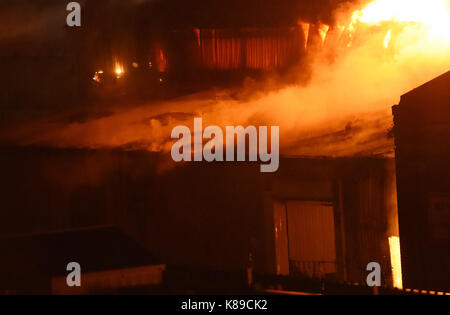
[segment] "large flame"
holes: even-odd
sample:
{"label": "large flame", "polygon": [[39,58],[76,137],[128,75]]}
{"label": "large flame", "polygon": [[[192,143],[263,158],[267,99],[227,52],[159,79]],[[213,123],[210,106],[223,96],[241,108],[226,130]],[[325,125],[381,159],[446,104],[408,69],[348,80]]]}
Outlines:
{"label": "large flame", "polygon": [[402,22],[421,23],[430,27],[431,30],[444,36],[445,38],[450,39],[450,35],[448,32],[450,24],[449,17],[449,0],[398,0],[394,1],[390,0],[377,0],[368,4],[366,8],[355,12],[358,20],[365,23],[374,24],[391,21]]}
{"label": "large flame", "polygon": [[421,34],[422,38],[429,41],[450,44],[450,0],[376,0],[371,2],[364,8],[353,12],[352,19],[349,29],[352,33],[356,29],[358,24],[361,23],[372,26],[379,26],[385,24],[397,24],[410,27],[410,30]]}

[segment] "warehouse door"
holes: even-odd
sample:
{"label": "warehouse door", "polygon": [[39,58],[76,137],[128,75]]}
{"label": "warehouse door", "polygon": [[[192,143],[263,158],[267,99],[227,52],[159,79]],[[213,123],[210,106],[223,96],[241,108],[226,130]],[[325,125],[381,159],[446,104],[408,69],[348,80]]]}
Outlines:
{"label": "warehouse door", "polygon": [[277,270],[277,274],[305,275],[312,278],[322,278],[327,275],[336,273],[336,256],[335,237],[334,214],[332,205],[328,203],[316,202],[292,201],[288,201],[283,203],[276,203],[274,207],[275,230],[276,236]]}

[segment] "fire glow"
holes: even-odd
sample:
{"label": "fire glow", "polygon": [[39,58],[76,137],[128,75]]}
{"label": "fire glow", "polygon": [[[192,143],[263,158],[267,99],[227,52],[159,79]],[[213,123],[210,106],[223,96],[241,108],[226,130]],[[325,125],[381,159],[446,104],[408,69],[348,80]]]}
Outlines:
{"label": "fire glow", "polygon": [[390,258],[391,262],[392,274],[393,285],[395,288],[402,289],[403,287],[402,278],[401,255],[400,245],[400,241],[398,236],[389,237]]}
{"label": "fire glow", "polygon": [[116,62],[114,72],[116,76],[117,79],[119,79],[123,76],[124,72],[124,68],[123,67],[120,63]]}
{"label": "fire glow", "polygon": [[[352,20],[349,29],[352,34],[359,23],[365,24],[371,26],[380,26],[384,24],[401,24],[405,26],[409,26],[409,30],[416,33],[420,32],[427,41],[450,44],[450,1],[446,0],[398,0],[394,1],[388,0],[376,0],[371,2],[363,9],[354,11],[352,15]],[[387,35],[385,41],[389,42],[393,30],[389,30],[389,36]]]}

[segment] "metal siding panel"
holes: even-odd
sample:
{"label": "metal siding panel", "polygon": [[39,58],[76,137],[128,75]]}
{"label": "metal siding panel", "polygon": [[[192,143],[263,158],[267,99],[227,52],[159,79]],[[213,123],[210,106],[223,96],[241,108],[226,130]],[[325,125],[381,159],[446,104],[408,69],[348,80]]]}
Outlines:
{"label": "metal siding panel", "polygon": [[289,242],[289,256],[294,268],[311,276],[322,276],[325,274],[336,272],[336,257],[335,238],[334,215],[333,207],[323,203],[309,202],[287,201],[287,215]]}

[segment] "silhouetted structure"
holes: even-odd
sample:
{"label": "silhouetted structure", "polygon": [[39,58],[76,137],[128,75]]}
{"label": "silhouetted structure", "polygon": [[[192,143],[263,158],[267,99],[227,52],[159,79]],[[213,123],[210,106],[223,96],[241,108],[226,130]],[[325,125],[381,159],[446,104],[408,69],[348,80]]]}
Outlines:
{"label": "silhouetted structure", "polygon": [[395,133],[400,233],[401,238],[402,260],[405,287],[439,290],[450,290],[450,284],[450,71],[402,96],[400,104],[393,107],[395,122]]}

